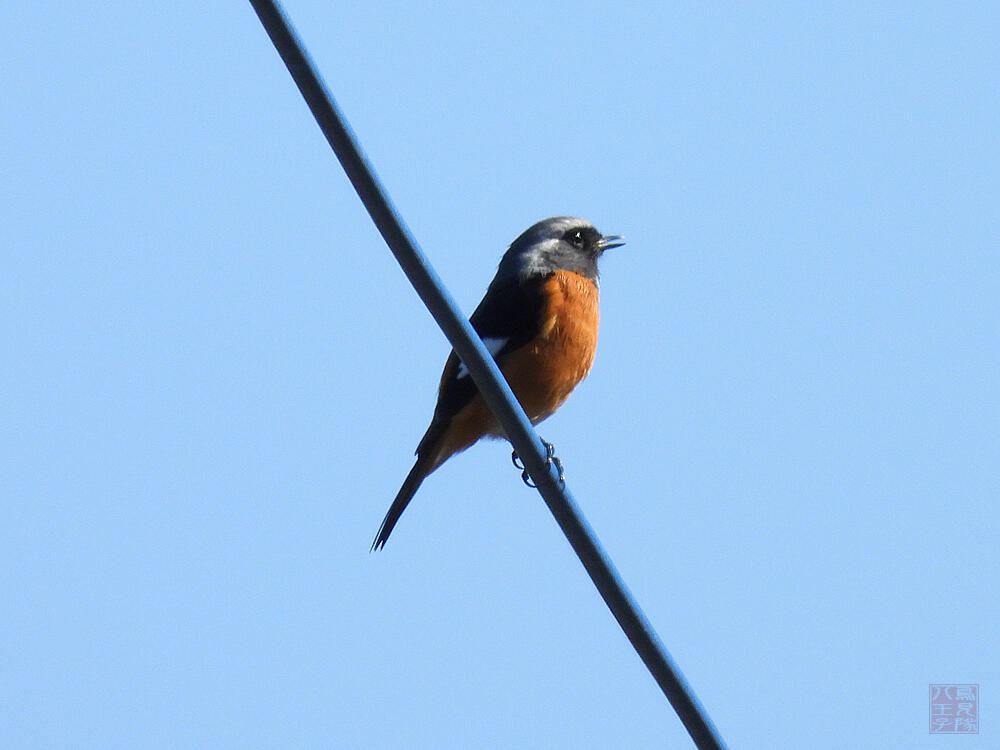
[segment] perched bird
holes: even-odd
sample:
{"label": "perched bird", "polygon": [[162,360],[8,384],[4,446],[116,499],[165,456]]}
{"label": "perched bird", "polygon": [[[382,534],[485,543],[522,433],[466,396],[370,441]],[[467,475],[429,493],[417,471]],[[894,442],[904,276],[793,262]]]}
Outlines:
{"label": "perched bird", "polygon": [[[469,320],[492,355],[533,425],[553,414],[588,373],[595,357],[599,320],[598,261],[604,251],[625,244],[621,236],[603,236],[589,222],[578,218],[556,217],[536,223],[517,238],[507,250],[484,297]],[[467,369],[452,350],[443,369],[433,419],[416,450],[416,461],[390,506],[371,548],[382,549],[401,515],[424,479],[447,459],[485,437],[505,437],[503,430],[479,393]]]}

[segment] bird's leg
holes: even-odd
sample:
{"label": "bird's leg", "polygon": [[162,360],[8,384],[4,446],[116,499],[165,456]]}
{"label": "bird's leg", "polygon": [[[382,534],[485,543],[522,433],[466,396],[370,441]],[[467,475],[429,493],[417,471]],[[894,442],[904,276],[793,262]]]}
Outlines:
{"label": "bird's leg", "polygon": [[554,465],[558,472],[558,478],[561,484],[565,484],[565,476],[562,462],[555,454],[554,445],[542,439],[542,441],[546,448],[546,452],[547,456],[546,460],[548,464]]}
{"label": "bird's leg", "polygon": [[536,486],[531,480],[530,475],[518,456],[516,449],[512,450],[511,459],[514,466],[522,472],[521,475],[522,481],[528,486],[533,488]]}
{"label": "bird's leg", "polygon": [[[542,442],[546,449],[546,462],[555,466],[559,473],[558,477],[561,484],[565,484],[565,476],[562,462],[555,454],[553,445],[542,438]],[[521,477],[523,482],[530,487],[535,488],[536,486],[531,479],[530,475],[524,466],[515,450],[512,451],[511,459],[514,466],[522,471]]]}

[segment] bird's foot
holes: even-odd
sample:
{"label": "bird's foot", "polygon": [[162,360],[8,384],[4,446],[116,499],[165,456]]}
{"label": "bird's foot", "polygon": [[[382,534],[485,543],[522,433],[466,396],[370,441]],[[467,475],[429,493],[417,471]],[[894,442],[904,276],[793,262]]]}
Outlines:
{"label": "bird's foot", "polygon": [[[542,438],[542,442],[546,449],[546,463],[554,465],[558,472],[558,477],[561,484],[565,484],[565,476],[562,462],[555,454],[553,445]],[[522,471],[521,477],[523,482],[528,486],[532,488],[536,487],[527,470],[524,466],[515,449],[511,456],[514,467]]]}

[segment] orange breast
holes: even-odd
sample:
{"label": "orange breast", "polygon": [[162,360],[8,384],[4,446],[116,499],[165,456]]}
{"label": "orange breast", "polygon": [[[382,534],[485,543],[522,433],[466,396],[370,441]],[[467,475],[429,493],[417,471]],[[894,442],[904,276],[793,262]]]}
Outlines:
{"label": "orange breast", "polygon": [[572,272],[557,271],[544,287],[547,303],[542,314],[539,335],[529,344],[501,358],[499,364],[530,420],[536,424],[555,412],[590,371],[596,351],[599,323],[599,295],[597,286],[593,281]]}
{"label": "orange breast", "polygon": [[[596,350],[599,320],[598,288],[594,282],[571,272],[557,271],[544,287],[547,301],[542,313],[539,335],[530,343],[500,358],[498,364],[532,423],[536,424],[556,411],[588,373],[592,366]],[[428,474],[455,453],[465,449],[484,436],[504,437],[503,431],[479,393],[453,417],[428,467]]]}

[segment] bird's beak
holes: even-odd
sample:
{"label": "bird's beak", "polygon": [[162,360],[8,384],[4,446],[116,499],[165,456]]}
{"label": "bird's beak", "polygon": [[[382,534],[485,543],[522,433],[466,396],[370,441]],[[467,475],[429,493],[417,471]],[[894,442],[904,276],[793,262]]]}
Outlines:
{"label": "bird's beak", "polygon": [[611,235],[609,236],[604,236],[598,241],[597,245],[602,252],[605,250],[619,247],[625,245],[625,240],[623,236],[619,235]]}

